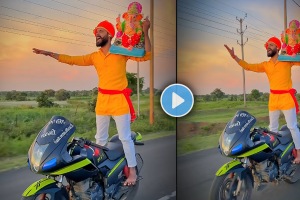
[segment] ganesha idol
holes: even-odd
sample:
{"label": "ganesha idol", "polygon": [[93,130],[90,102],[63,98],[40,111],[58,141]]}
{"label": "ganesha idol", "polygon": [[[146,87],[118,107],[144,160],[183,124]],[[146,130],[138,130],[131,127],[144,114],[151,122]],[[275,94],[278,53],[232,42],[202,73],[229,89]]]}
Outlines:
{"label": "ganesha idol", "polygon": [[144,36],[142,26],[142,21],[143,16],[141,13],[142,9],[142,5],[137,2],[133,2],[129,4],[127,12],[123,13],[122,17],[124,20],[122,23],[120,19],[120,14],[116,19],[116,27],[117,31],[116,38],[110,49],[111,54],[112,53],[125,55],[139,57],[143,57],[145,53],[144,44]]}
{"label": "ganesha idol", "polygon": [[293,20],[289,23],[289,27],[281,34],[282,48],[281,54],[278,59],[278,60],[285,61],[300,61],[300,24],[298,20]]}

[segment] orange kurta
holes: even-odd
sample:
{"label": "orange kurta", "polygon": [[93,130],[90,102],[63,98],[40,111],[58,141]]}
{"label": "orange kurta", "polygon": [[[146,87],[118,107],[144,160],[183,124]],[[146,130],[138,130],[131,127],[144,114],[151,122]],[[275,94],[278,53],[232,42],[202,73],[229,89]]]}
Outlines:
{"label": "orange kurta", "polygon": [[[257,64],[249,64],[241,59],[239,63],[237,63],[241,66],[246,70],[257,72],[262,72],[266,73],[267,76],[269,81],[270,89],[273,90],[290,90],[292,87],[291,71],[291,67],[294,65],[300,65],[300,62],[284,62],[278,61],[275,63],[270,59],[271,60],[267,61]],[[271,92],[269,100],[269,109],[270,111],[281,110],[288,110],[295,107],[295,104],[292,98],[291,94],[287,93],[283,94],[272,94]]]}
{"label": "orange kurta", "polygon": [[[81,56],[71,56],[60,54],[59,57],[59,62],[66,63],[71,65],[88,66],[94,66],[97,72],[98,76],[98,87],[102,89],[111,90],[123,90],[128,86],[128,82],[126,76],[126,63],[128,59],[136,61],[145,61],[151,59],[151,53],[147,52],[144,57],[140,58],[135,57],[131,57],[109,53],[105,56],[100,48],[99,51],[87,55]],[[123,94],[110,95],[106,94],[98,93],[97,102],[95,110],[97,115],[111,115],[116,116],[125,114],[129,113],[129,107],[126,99]]]}

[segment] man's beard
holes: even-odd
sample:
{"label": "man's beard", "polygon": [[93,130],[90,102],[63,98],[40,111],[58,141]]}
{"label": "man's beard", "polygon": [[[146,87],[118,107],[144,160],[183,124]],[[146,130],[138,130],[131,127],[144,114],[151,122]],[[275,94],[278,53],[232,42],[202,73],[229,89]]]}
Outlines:
{"label": "man's beard", "polygon": [[97,38],[96,40],[96,46],[98,47],[102,47],[106,45],[108,41],[108,35],[105,36],[101,38],[101,42],[98,42]]}
{"label": "man's beard", "polygon": [[277,49],[273,49],[269,54],[269,51],[267,51],[267,55],[268,57],[272,57],[276,55],[277,51]]}

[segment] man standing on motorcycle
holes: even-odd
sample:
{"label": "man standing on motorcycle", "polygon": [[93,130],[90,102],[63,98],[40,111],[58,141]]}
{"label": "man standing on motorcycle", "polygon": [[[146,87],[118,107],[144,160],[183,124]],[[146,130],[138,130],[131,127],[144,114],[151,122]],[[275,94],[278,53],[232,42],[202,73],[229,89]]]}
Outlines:
{"label": "man standing on motorcycle", "polygon": [[275,37],[272,37],[266,42],[265,47],[267,51],[267,56],[272,58],[270,59],[271,60],[256,64],[250,64],[238,58],[235,54],[233,48],[231,49],[226,45],[224,45],[230,54],[233,59],[242,67],[246,70],[257,72],[262,72],[266,73],[269,80],[270,89],[269,106],[269,118],[270,122],[269,127],[270,131],[278,132],[280,111],[284,114],[287,125],[291,132],[295,146],[297,150],[297,156],[294,161],[294,163],[300,163],[300,134],[299,130],[297,126],[297,114],[299,110],[298,104],[296,98],[296,90],[292,88],[291,72],[291,68],[294,64],[300,66],[300,62],[286,62],[278,61],[279,51],[281,48],[281,43],[279,39]]}
{"label": "man standing on motorcycle", "polygon": [[97,72],[99,80],[98,85],[98,93],[96,106],[95,110],[96,114],[96,124],[97,132],[95,136],[97,144],[104,146],[107,142],[109,136],[108,132],[109,128],[110,117],[112,116],[115,121],[119,136],[119,137],[122,142],[129,169],[129,175],[124,184],[129,186],[135,184],[137,179],[136,169],[135,168],[137,164],[135,154],[135,148],[131,136],[130,122],[135,119],[135,115],[130,98],[131,89],[127,88],[128,84],[126,76],[126,63],[128,59],[136,61],[143,61],[150,60],[151,56],[151,45],[148,33],[150,26],[150,22],[147,17],[143,22],[143,28],[146,54],[141,58],[112,54],[109,51],[112,39],[115,34],[114,26],[109,21],[101,21],[94,30],[94,32],[96,39],[96,46],[101,47],[98,51],[82,56],[70,56],[51,52],[33,48],[34,53],[52,57],[60,62],[72,65],[87,66],[93,65]]}

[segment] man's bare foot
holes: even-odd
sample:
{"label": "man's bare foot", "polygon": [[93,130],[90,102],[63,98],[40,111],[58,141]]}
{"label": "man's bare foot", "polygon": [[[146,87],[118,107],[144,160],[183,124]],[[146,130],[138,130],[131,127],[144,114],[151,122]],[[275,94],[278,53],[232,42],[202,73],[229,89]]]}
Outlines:
{"label": "man's bare foot", "polygon": [[297,156],[294,161],[294,164],[300,164],[300,149],[297,149]]}
{"label": "man's bare foot", "polygon": [[125,182],[124,181],[124,186],[130,186],[135,185],[137,178],[136,170],[135,167],[129,167],[129,175]]}

